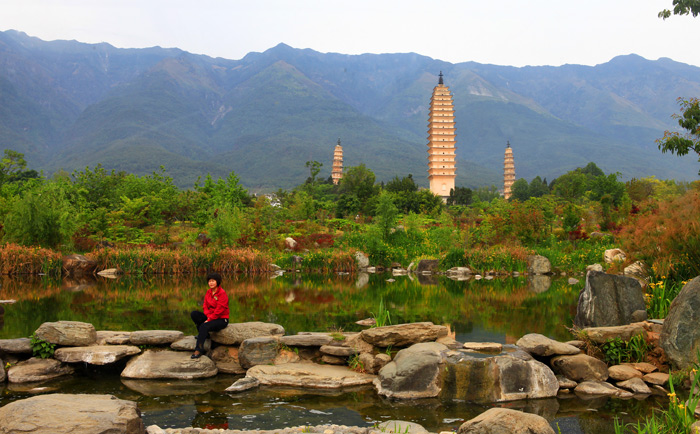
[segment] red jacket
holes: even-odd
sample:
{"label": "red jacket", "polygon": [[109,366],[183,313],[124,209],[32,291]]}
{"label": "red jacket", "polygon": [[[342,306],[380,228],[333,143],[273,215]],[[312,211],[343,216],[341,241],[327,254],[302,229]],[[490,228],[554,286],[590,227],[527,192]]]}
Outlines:
{"label": "red jacket", "polygon": [[221,287],[217,287],[214,294],[209,288],[206,293],[203,304],[203,311],[206,316],[208,321],[224,318],[229,319],[229,300],[227,295]]}

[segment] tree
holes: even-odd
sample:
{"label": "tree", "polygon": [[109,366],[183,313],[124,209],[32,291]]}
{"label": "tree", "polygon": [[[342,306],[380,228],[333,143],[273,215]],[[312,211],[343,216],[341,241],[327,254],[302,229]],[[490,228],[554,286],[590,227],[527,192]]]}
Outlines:
{"label": "tree", "polygon": [[357,166],[349,167],[345,172],[339,184],[339,192],[356,196],[362,206],[362,210],[365,211],[364,206],[371,196],[375,195],[375,174],[363,164]]}
{"label": "tree", "polygon": [[524,178],[520,178],[513,183],[511,187],[511,194],[512,192],[511,200],[517,200],[523,202],[527,200],[530,196],[529,191],[529,187],[527,182]]}
{"label": "tree", "polygon": [[320,172],[321,168],[323,164],[319,162],[314,160],[315,161],[307,161],[304,166],[309,169],[310,173],[310,177],[306,182],[311,185],[312,189],[314,187],[316,178]]}
{"label": "tree", "polygon": [[384,191],[379,196],[376,208],[376,214],[377,224],[380,229],[384,241],[388,240],[390,233],[396,222],[398,214],[398,210],[394,204],[390,193]]}
{"label": "tree", "polygon": [[673,0],[673,4],[674,6],[673,11],[666,9],[663,10],[658,13],[658,17],[664,19],[669,18],[671,14],[676,15],[685,15],[692,14],[695,18],[700,12],[700,0]]}
{"label": "tree", "polygon": [[678,98],[682,114],[674,114],[673,117],[678,120],[679,126],[688,132],[684,134],[677,132],[666,131],[663,138],[657,140],[658,146],[662,153],[670,152],[673,154],[680,156],[686,155],[691,151],[699,155],[698,161],[700,162],[700,100],[697,98],[683,99],[685,98]]}
{"label": "tree", "polygon": [[22,153],[9,149],[5,149],[2,159],[0,161],[0,184],[7,182],[21,181],[27,179],[38,178],[39,174],[34,170],[26,170],[27,163]]}
{"label": "tree", "polygon": [[450,194],[447,200],[447,205],[461,205],[465,206],[471,204],[472,200],[472,189],[465,187],[456,187],[450,190]]}

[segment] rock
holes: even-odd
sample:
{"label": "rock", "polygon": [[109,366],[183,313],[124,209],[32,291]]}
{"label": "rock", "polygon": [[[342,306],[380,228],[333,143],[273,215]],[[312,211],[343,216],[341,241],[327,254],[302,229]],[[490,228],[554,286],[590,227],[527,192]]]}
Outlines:
{"label": "rock", "polygon": [[700,276],[686,283],[683,288],[670,305],[668,314],[664,321],[660,339],[660,345],[666,353],[674,369],[683,369],[691,367],[696,360],[697,352],[700,348],[700,309]]}
{"label": "rock", "polygon": [[441,353],[448,350],[444,345],[433,342],[415,344],[398,352],[393,360],[381,369],[374,383],[379,395],[391,398],[413,399],[418,398],[437,397],[441,390],[439,382],[444,359]]}
{"label": "rock", "polygon": [[627,390],[637,394],[651,394],[651,391],[644,381],[638,377],[635,377],[622,381],[616,383],[617,387]]}
{"label": "rock", "polygon": [[50,380],[66,375],[71,375],[75,370],[71,367],[63,364],[59,361],[54,359],[47,359],[32,358],[18,363],[10,367],[7,373],[7,378],[10,383],[21,383],[36,382]]}
{"label": "rock", "polygon": [[273,364],[277,365],[281,364],[294,363],[300,362],[301,358],[297,352],[293,351],[280,349],[277,356],[273,361]]}
{"label": "rock", "polygon": [[132,434],[143,434],[145,430],[136,402],[119,399],[111,395],[48,394],[36,396],[9,403],[0,409],[0,419],[2,423],[0,433],[73,434],[115,433]]}
{"label": "rock", "polygon": [[112,278],[116,278],[120,273],[120,271],[116,268],[108,268],[110,269],[105,269],[98,272],[95,274],[105,277]]}
{"label": "rock", "polygon": [[122,378],[121,383],[131,390],[145,396],[169,397],[173,398],[185,396],[200,395],[208,393],[216,390],[218,394],[220,387],[215,376],[210,378],[187,380],[179,379],[175,381],[172,379],[130,379]]}
{"label": "rock", "polygon": [[457,431],[457,434],[556,434],[545,418],[537,415],[504,408],[491,408],[478,416],[462,424]]}
{"label": "rock", "polygon": [[602,265],[595,263],[597,264],[593,264],[586,267],[586,272],[591,271],[603,272],[604,271]]}
{"label": "rock", "polygon": [[567,355],[577,354],[581,352],[580,348],[553,340],[543,335],[534,333],[530,333],[520,338],[516,343],[516,345],[531,354],[538,356]]}
{"label": "rock", "polygon": [[536,293],[542,293],[548,291],[551,286],[551,277],[548,275],[527,275],[528,291]]}
{"label": "rock", "polygon": [[467,277],[472,275],[473,274],[471,269],[467,267],[454,267],[446,271],[446,273],[447,277]]}
{"label": "rock", "polygon": [[66,275],[69,276],[81,276],[91,274],[93,274],[97,266],[97,262],[89,259],[82,255],[76,254],[72,254],[62,258],[62,265]]}
{"label": "rock", "polygon": [[604,344],[605,342],[619,338],[624,341],[628,341],[633,337],[637,335],[648,336],[643,324],[644,323],[634,323],[632,324],[609,327],[593,327],[585,328],[582,330],[592,342],[599,344]]}
{"label": "rock", "polygon": [[433,274],[438,271],[439,264],[439,260],[435,259],[423,259],[419,261],[416,271],[417,274]]}
{"label": "rock", "polygon": [[337,345],[325,345],[320,347],[321,354],[322,353],[339,357],[348,357],[357,354],[356,350],[347,346]]}
{"label": "rock", "polygon": [[143,330],[131,332],[130,339],[130,343],[133,345],[169,345],[184,337],[184,333],[173,330]]}
{"label": "rock", "polygon": [[69,346],[87,346],[96,343],[96,331],[93,325],[88,323],[73,321],[59,321],[57,322],[45,322],[35,331],[35,335],[42,340],[56,345]]}
{"label": "rock", "polygon": [[555,357],[549,362],[556,373],[561,374],[574,381],[580,382],[585,381],[605,381],[609,376],[606,364],[600,360],[584,354],[579,354],[575,355],[564,355]]}
{"label": "rock", "polygon": [[575,278],[573,278],[569,277],[567,283],[570,285],[574,285],[580,282],[579,281],[579,280]]}
{"label": "rock", "polygon": [[247,371],[240,364],[238,355],[240,350],[236,347],[228,346],[217,346],[211,353],[210,357],[214,361],[219,372],[227,374],[243,374]]}
{"label": "rock", "polygon": [[404,276],[408,274],[408,271],[402,268],[393,268],[392,271],[392,276]]}
{"label": "rock", "polygon": [[261,322],[247,322],[245,323],[230,323],[227,327],[220,331],[210,333],[210,336],[213,341],[223,345],[236,345],[241,344],[244,340],[257,337],[280,336],[284,335],[285,331],[281,325]]}
{"label": "rock", "polygon": [[374,353],[375,349],[373,345],[369,343],[364,340],[361,333],[348,334],[345,341],[343,341],[344,345],[348,347],[353,349],[357,353]]}
{"label": "rock", "polygon": [[463,348],[474,351],[485,352],[493,352],[500,353],[503,347],[501,343],[485,342],[470,342],[463,344]]}
{"label": "rock", "polygon": [[348,360],[344,357],[336,356],[325,354],[323,354],[321,358],[321,362],[326,364],[333,365],[346,365]]}
{"label": "rock", "polygon": [[279,337],[279,342],[284,345],[291,346],[315,346],[320,347],[332,343],[334,339],[327,333],[310,333],[306,334],[302,334],[283,336]]}
{"label": "rock", "polygon": [[558,383],[559,381],[559,388],[562,389],[571,389],[575,388],[578,384],[578,383],[565,377],[562,375],[558,375],[556,376]]}
{"label": "rock", "polygon": [[543,275],[552,273],[551,266],[549,259],[541,255],[531,255],[527,257],[527,271],[529,275]]}
{"label": "rock", "polygon": [[473,402],[497,402],[536,398],[555,397],[559,389],[559,383],[551,369],[543,363],[535,360],[526,352],[509,345],[503,354],[487,357],[480,355],[475,355],[464,350],[446,352],[446,365],[442,375],[442,390],[440,394],[441,399],[450,399],[467,400]]}
{"label": "rock", "polygon": [[357,251],[354,256],[358,267],[359,269],[363,269],[368,268],[370,264],[368,256],[363,253],[359,251]]}
{"label": "rock", "polygon": [[32,352],[31,339],[27,338],[17,338],[15,339],[0,339],[0,352],[6,353],[17,354],[31,354]]}
{"label": "rock", "polygon": [[622,250],[618,248],[605,250],[604,255],[604,260],[606,263],[623,262],[626,260],[626,254]]}
{"label": "rock", "polygon": [[287,237],[286,239],[285,237],[285,247],[292,250],[297,246],[298,242],[291,237]]}
{"label": "rock", "polygon": [[4,383],[6,379],[6,374],[4,362],[0,358],[0,383]]}
{"label": "rock", "polygon": [[113,363],[123,358],[137,354],[142,351],[136,346],[118,345],[106,345],[104,346],[74,347],[67,347],[56,349],[54,358],[65,363],[85,363],[95,365],[104,365]]}
{"label": "rock", "polygon": [[378,424],[375,429],[380,432],[385,433],[412,434],[429,434],[427,430],[422,426],[418,424],[411,422],[399,420],[390,420]]}
{"label": "rock", "polygon": [[190,354],[177,351],[161,351],[147,350],[143,354],[136,356],[129,361],[121,374],[121,378],[148,379],[170,378],[177,379],[190,379],[211,377],[217,374],[217,369],[213,361],[205,356],[195,359],[190,359]]}
{"label": "rock", "polygon": [[691,434],[700,434],[700,421],[699,421],[697,422],[696,422],[691,425],[690,430]]}
{"label": "rock", "polygon": [[224,390],[227,392],[240,392],[254,388],[259,386],[261,382],[257,379],[252,377],[245,377],[240,379],[239,379],[230,386]]}
{"label": "rock", "polygon": [[609,376],[610,379],[618,381],[623,381],[628,380],[634,378],[642,378],[643,374],[639,371],[628,365],[615,365],[608,368]]}
{"label": "rock", "polygon": [[[177,351],[188,351],[193,352],[195,348],[196,344],[196,336],[185,336],[173,342],[170,346],[171,349]],[[209,352],[211,348],[211,339],[206,339],[203,345],[203,349],[205,352]]]}
{"label": "rock", "polygon": [[630,366],[639,371],[645,374],[653,372],[657,370],[656,366],[652,364],[644,362],[638,362],[636,363],[625,363],[622,365]]}
{"label": "rock", "polygon": [[246,376],[258,379],[262,385],[282,386],[325,389],[333,389],[370,384],[375,376],[353,371],[346,366],[340,366],[322,365],[310,363],[295,363],[282,365],[256,365],[247,371]]}
{"label": "rock", "polygon": [[604,381],[583,381],[574,390],[577,394],[592,395],[600,395],[622,397],[631,397],[632,393],[619,389]]}
{"label": "rock", "polygon": [[366,342],[379,347],[399,347],[411,345],[417,343],[434,341],[440,337],[447,335],[447,328],[444,326],[439,326],[435,325],[431,322],[421,322],[417,323],[412,323],[379,327],[363,330],[360,337]]}
{"label": "rock", "polygon": [[637,261],[632,264],[624,268],[624,275],[630,275],[638,277],[643,278],[647,276],[646,268],[643,262]]}
{"label": "rock", "polygon": [[256,365],[273,363],[278,354],[279,343],[277,337],[258,337],[244,340],[240,346],[238,356],[240,364],[243,368],[248,369]]}
{"label": "rock", "polygon": [[669,379],[669,374],[660,372],[654,372],[647,374],[645,374],[642,378],[646,383],[654,385],[663,386],[668,383]]}
{"label": "rock", "polygon": [[96,331],[96,345],[125,345],[130,344],[130,338],[131,332],[111,331]]}
{"label": "rock", "polygon": [[640,310],[645,311],[646,307],[642,288],[638,281],[633,278],[608,274],[602,272],[588,271],[585,286],[581,291],[579,298],[576,317],[573,322],[580,328],[589,327],[616,326],[629,324],[639,317],[633,318],[633,313]]}

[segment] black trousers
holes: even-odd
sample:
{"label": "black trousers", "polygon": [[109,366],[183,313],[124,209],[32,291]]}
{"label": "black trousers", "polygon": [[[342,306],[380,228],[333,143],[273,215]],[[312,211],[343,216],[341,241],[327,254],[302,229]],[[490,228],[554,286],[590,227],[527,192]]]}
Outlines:
{"label": "black trousers", "polygon": [[197,328],[198,332],[196,339],[196,343],[195,350],[204,353],[204,344],[209,335],[209,331],[218,331],[224,329],[228,324],[228,319],[217,319],[207,322],[207,317],[203,312],[199,311],[191,311],[191,317]]}

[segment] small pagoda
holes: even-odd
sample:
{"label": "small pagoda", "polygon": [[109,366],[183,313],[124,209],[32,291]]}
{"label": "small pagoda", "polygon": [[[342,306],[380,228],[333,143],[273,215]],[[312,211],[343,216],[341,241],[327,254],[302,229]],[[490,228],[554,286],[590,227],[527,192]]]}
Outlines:
{"label": "small pagoda", "polygon": [[505,199],[510,199],[511,195],[512,195],[511,188],[516,179],[513,154],[509,141],[508,140],[505,152],[504,161],[504,168],[503,195]]}
{"label": "small pagoda", "polygon": [[333,184],[337,185],[342,178],[343,166],[343,152],[340,139],[339,138],[336,147],[335,145],[334,153],[332,169],[332,180]]}
{"label": "small pagoda", "polygon": [[429,114],[428,135],[428,167],[430,191],[446,200],[449,196],[451,190],[455,188],[456,168],[456,141],[453,99],[448,87],[444,85],[442,72],[440,72],[438,85],[434,88],[431,98]]}

